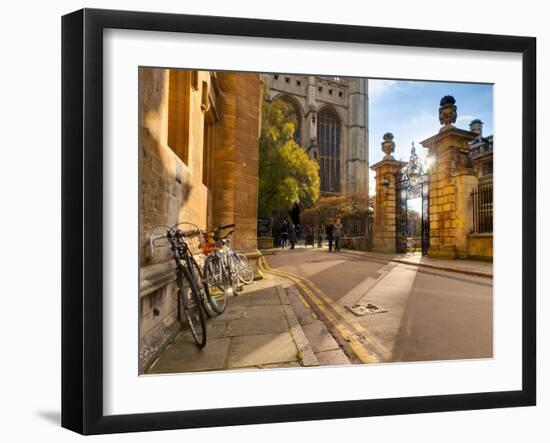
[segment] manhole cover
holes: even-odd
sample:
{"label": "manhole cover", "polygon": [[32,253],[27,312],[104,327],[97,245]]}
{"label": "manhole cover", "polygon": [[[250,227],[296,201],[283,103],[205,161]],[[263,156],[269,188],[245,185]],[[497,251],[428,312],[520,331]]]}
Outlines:
{"label": "manhole cover", "polygon": [[359,316],[369,315],[388,312],[386,308],[370,303],[362,303],[360,304],[355,304],[351,306],[346,306],[348,310],[350,310],[354,315]]}

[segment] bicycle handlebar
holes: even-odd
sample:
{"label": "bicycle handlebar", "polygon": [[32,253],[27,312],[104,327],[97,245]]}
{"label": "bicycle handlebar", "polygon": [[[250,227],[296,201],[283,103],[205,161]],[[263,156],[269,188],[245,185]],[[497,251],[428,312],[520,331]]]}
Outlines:
{"label": "bicycle handlebar", "polygon": [[225,239],[230,235],[234,233],[233,229],[232,231],[229,231],[226,235],[222,236],[214,236],[214,240],[217,241]]}
{"label": "bicycle handlebar", "polygon": [[192,230],[184,231],[180,230],[176,230],[175,235],[176,238],[189,237],[200,235],[202,231],[198,229],[196,229]]}
{"label": "bicycle handlebar", "polygon": [[236,224],[229,224],[225,225],[221,225],[215,228],[214,229],[215,232],[225,229],[231,228],[236,226],[234,225]]}
{"label": "bicycle handlebar", "polygon": [[[168,246],[168,244],[157,245],[159,240],[169,240],[172,236],[177,239],[186,238],[197,236],[205,233],[196,225],[190,222],[183,222],[175,224],[171,227],[164,225],[158,225],[153,228],[149,234],[149,241],[151,249],[154,249],[155,247]],[[235,227],[234,223],[231,224],[221,225],[213,229],[213,232],[216,233],[222,230]],[[225,239],[230,235],[234,233],[234,230],[230,230],[226,235],[222,236],[214,235],[214,240],[218,241]],[[178,226],[183,224],[189,224],[195,227],[197,229],[185,230],[176,229]],[[165,234],[154,237],[153,232],[158,228],[166,228]]]}

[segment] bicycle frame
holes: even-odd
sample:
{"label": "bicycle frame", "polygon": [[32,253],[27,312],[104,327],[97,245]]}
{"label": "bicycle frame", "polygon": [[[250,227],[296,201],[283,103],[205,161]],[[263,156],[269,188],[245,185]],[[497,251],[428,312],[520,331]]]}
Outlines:
{"label": "bicycle frame", "polygon": [[231,279],[236,278],[237,274],[236,272],[236,268],[232,259],[232,255],[233,251],[226,241],[223,241],[222,247],[218,249],[217,253],[218,253],[223,267],[228,273]]}
{"label": "bicycle frame", "polygon": [[[176,265],[176,272],[178,278],[182,277],[182,268],[186,267],[194,282],[197,282],[195,272],[199,272],[198,278],[204,283],[204,278],[196,261],[189,249],[189,247],[186,242],[181,239],[176,238],[175,234],[168,234],[167,236],[170,243]],[[201,288],[196,288],[203,296],[207,295],[202,293]]]}

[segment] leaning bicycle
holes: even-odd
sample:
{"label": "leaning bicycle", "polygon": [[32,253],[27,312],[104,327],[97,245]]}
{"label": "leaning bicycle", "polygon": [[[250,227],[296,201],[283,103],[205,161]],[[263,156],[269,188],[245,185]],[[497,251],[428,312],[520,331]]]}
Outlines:
{"label": "leaning bicycle", "polygon": [[[158,247],[159,241],[166,240],[171,249],[176,266],[176,280],[179,305],[183,312],[195,343],[201,348],[205,346],[207,338],[205,316],[209,314],[207,305],[209,297],[209,290],[200,268],[192,254],[190,244],[193,239],[202,235],[202,231],[194,225],[189,223],[179,223],[171,227],[161,226],[154,228],[149,237],[151,248]],[[155,236],[153,234],[157,228],[167,228],[165,235]],[[185,224],[189,224],[194,227],[190,230],[184,230],[177,228]]]}
{"label": "leaning bicycle", "polygon": [[238,274],[239,279],[242,283],[247,285],[252,283],[254,279],[254,273],[252,268],[246,256],[237,252],[233,252]]}
{"label": "leaning bicycle", "polygon": [[212,306],[220,314],[225,308],[229,295],[237,295],[243,284],[251,284],[254,278],[254,274],[246,256],[235,251],[231,245],[231,241],[228,237],[235,231],[230,231],[221,237],[220,231],[234,227],[234,224],[220,226],[209,232],[204,233],[205,239],[205,244],[211,244],[210,251],[204,265],[204,274],[209,286],[211,295],[217,293],[223,295],[218,300],[218,307]]}
{"label": "leaning bicycle", "polygon": [[205,279],[208,285],[211,298],[211,305],[214,311],[219,314],[223,313],[227,306],[229,296],[237,293],[238,289],[237,275],[237,270],[227,248],[228,241],[227,237],[233,233],[233,231],[228,232],[224,237],[219,236],[220,231],[234,227],[234,224],[220,226],[209,232],[204,232],[204,246],[203,251],[208,255],[203,266]]}

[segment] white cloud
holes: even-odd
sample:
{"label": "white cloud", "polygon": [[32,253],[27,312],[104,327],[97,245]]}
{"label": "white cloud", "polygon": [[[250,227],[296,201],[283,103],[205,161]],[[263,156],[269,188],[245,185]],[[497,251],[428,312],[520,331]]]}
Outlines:
{"label": "white cloud", "polygon": [[438,120],[438,116],[436,113],[424,110],[422,110],[413,116],[409,121],[405,122],[404,126],[410,128],[419,129],[417,128],[429,127],[435,124]]}
{"label": "white cloud", "polygon": [[468,123],[475,119],[476,117],[472,115],[459,115],[457,119],[458,122],[468,122]]}
{"label": "white cloud", "polygon": [[386,92],[392,90],[398,90],[399,88],[396,80],[378,80],[374,79],[369,81],[369,95],[372,96],[377,95],[377,96],[381,95]]}

